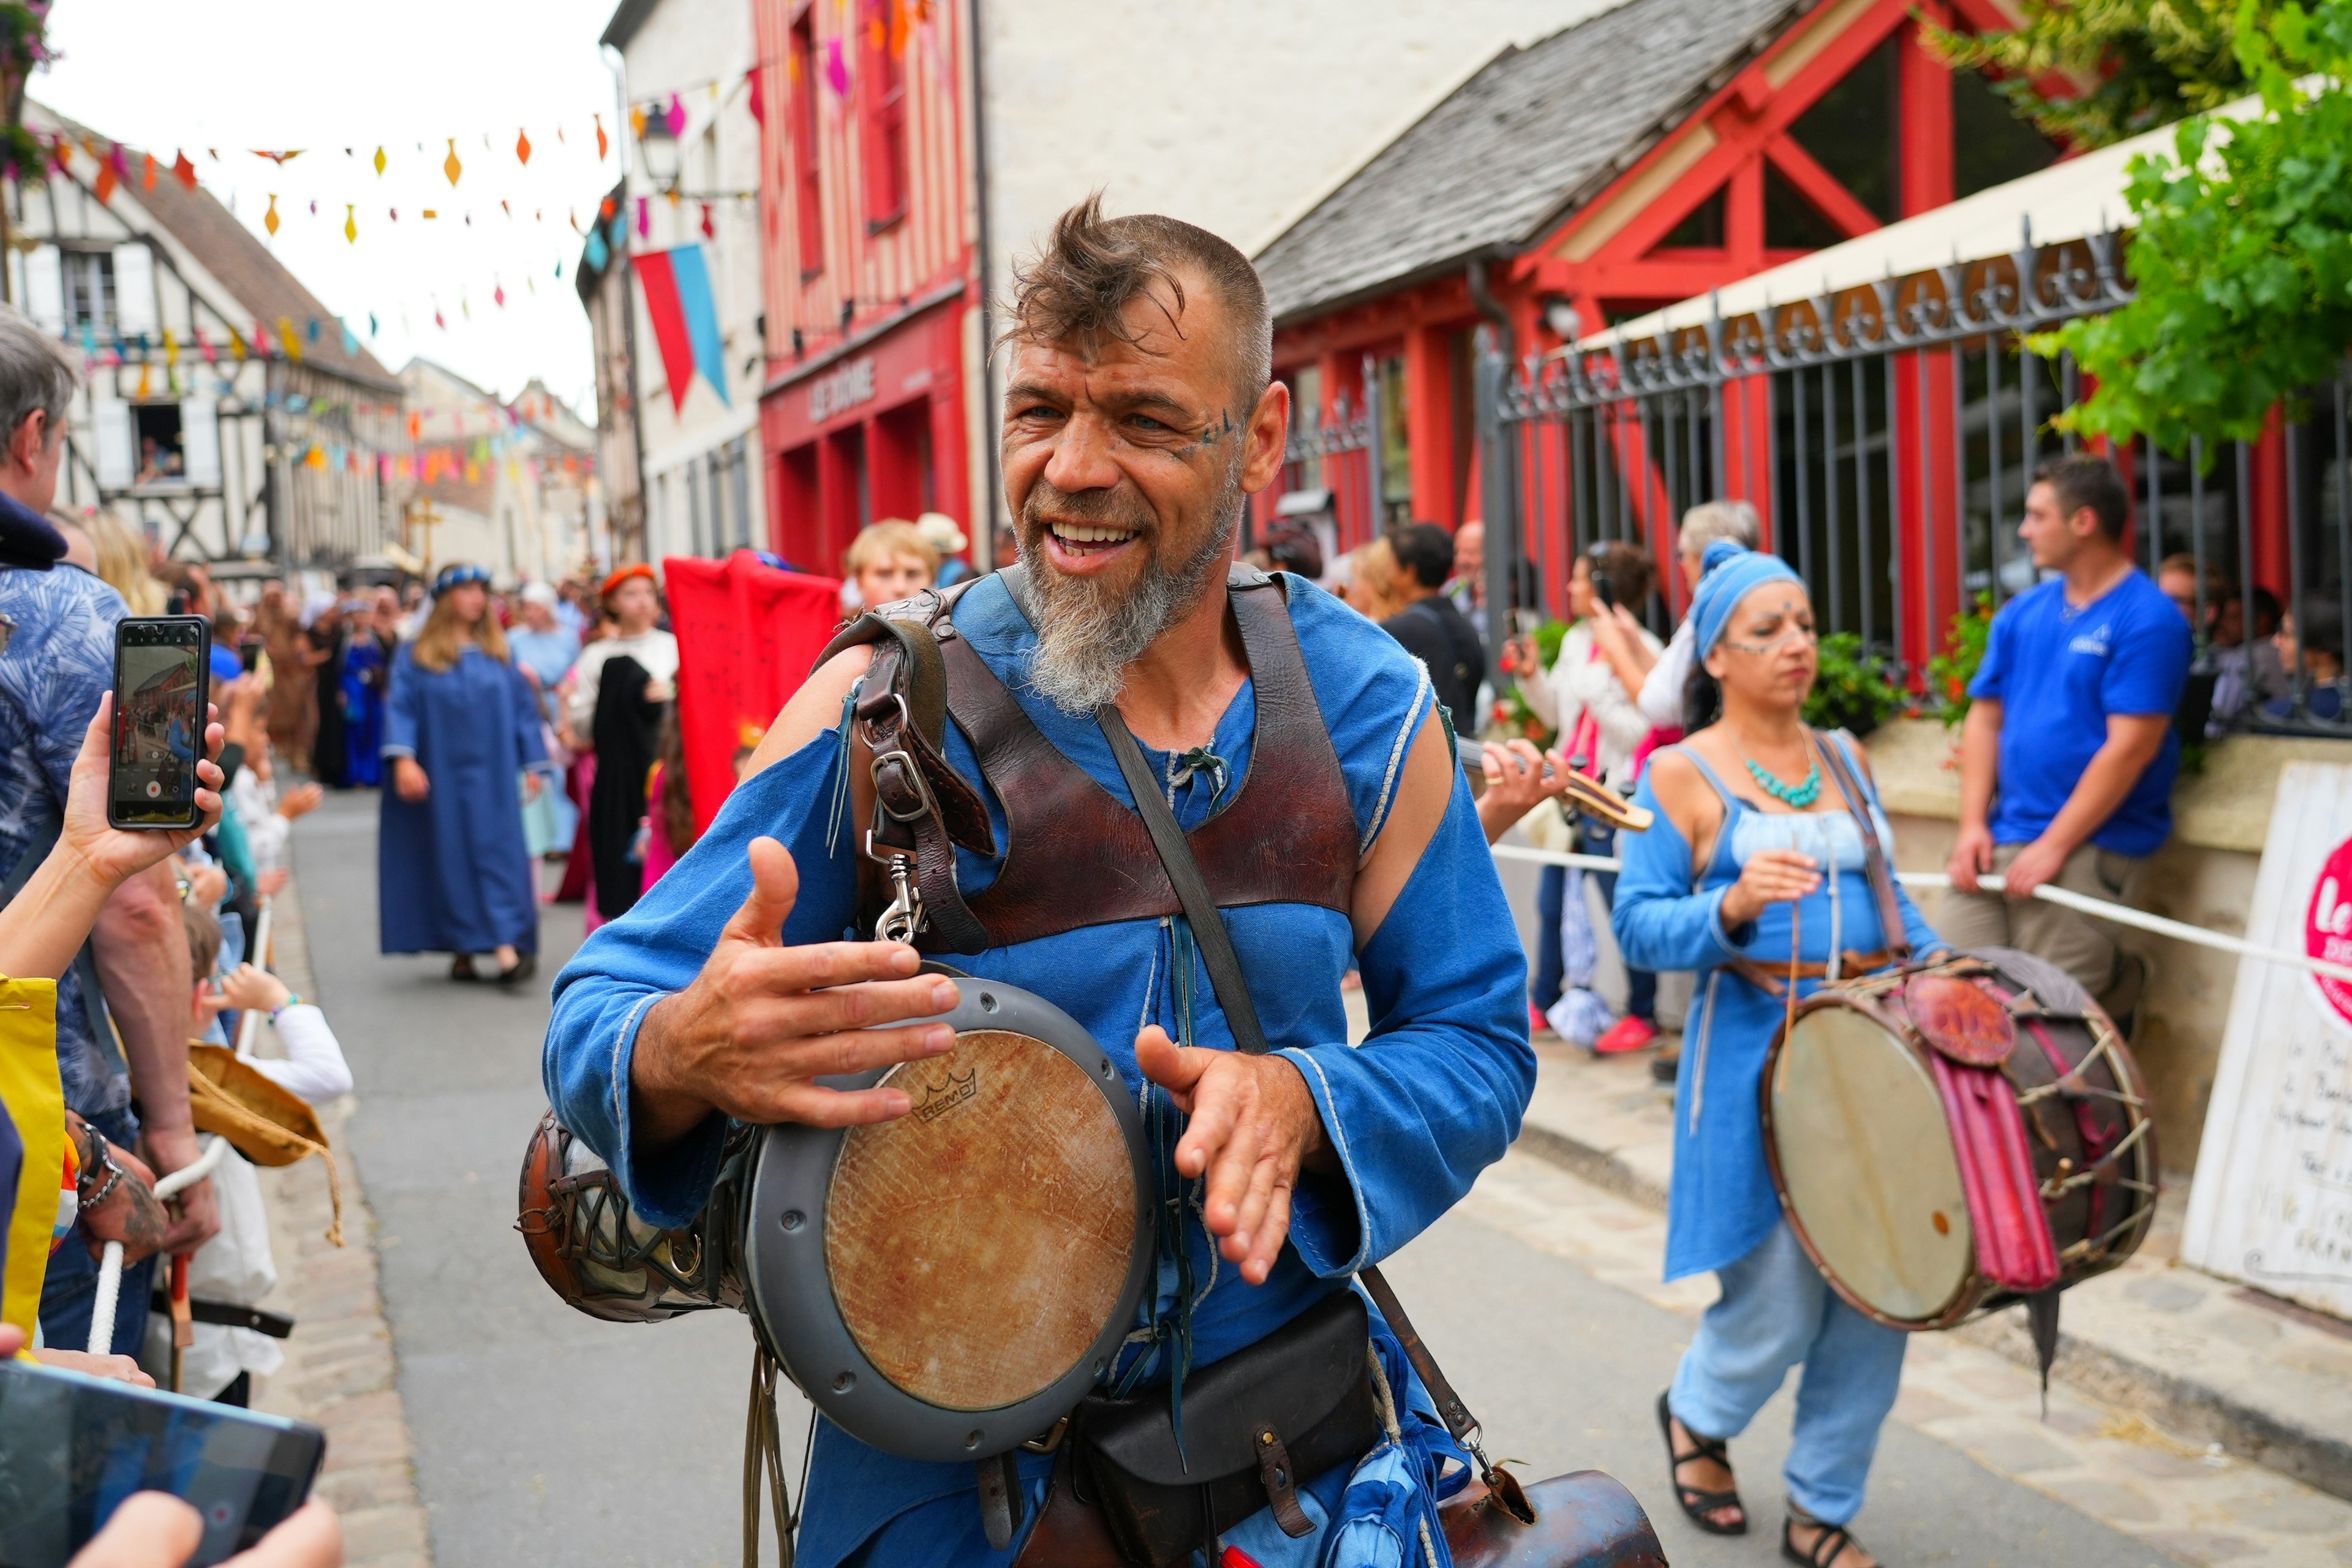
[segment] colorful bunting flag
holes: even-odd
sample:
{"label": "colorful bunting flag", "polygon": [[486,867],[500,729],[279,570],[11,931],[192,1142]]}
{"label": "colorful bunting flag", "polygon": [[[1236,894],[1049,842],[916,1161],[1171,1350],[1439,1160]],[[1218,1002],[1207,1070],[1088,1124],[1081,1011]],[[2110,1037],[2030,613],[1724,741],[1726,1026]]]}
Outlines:
{"label": "colorful bunting flag", "polygon": [[526,131],[519,131],[516,151],[519,161],[522,165],[529,165],[531,151],[531,145]]}
{"label": "colorful bunting flag", "polygon": [[443,170],[453,188],[458,184],[463,166],[455,151],[454,138],[448,138],[447,142],[447,154],[442,166]]}
{"label": "colorful bunting flag", "polygon": [[194,190],[198,183],[195,166],[184,151],[177,153],[173,173],[185,189]]}
{"label": "colorful bunting flag", "polygon": [[375,171],[381,178],[387,165],[386,154],[383,146],[380,145],[375,150],[373,162]]}
{"label": "colorful bunting flag", "polygon": [[280,226],[280,220],[277,211],[277,193],[268,193],[268,207],[264,219],[264,226],[268,234],[274,237]]}
{"label": "colorful bunting flag", "polygon": [[699,372],[723,403],[731,406],[713,292],[702,246],[693,243],[667,250],[641,253],[631,259],[640,279],[675,411],[681,412],[692,377]]}

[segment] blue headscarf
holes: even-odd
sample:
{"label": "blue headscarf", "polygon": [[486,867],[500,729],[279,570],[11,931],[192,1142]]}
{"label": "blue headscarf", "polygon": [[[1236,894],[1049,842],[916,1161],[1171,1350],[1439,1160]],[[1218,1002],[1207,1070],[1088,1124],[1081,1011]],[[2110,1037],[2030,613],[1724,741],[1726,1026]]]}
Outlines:
{"label": "blue headscarf", "polygon": [[1695,658],[1704,660],[1719,640],[1735,606],[1753,589],[1780,579],[1801,584],[1803,579],[1777,554],[1751,551],[1729,540],[1712,542],[1704,553],[1704,573],[1694,595],[1690,616],[1693,624]]}

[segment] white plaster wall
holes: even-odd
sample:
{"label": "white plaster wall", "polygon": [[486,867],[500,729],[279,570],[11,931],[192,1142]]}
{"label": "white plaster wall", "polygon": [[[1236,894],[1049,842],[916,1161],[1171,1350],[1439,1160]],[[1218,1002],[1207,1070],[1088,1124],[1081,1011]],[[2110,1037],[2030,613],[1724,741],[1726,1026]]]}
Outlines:
{"label": "white plaster wall", "polygon": [[[1138,0],[1020,0],[982,6],[991,289],[1004,293],[1012,258],[1033,248],[1059,213],[1099,186],[1112,212],[1159,211],[1212,229],[1253,255],[1508,44],[1525,45],[1607,8],[1615,0],[1292,0],[1273,6],[1242,0],[1202,0],[1178,8]],[[994,395],[978,423],[992,440]]]}
{"label": "white plaster wall", "polygon": [[[638,147],[628,145],[628,217],[633,251],[700,241],[711,271],[727,368],[729,400],[724,402],[697,375],[682,407],[674,411],[657,345],[638,289],[631,288],[631,307],[636,310],[638,401],[647,475],[661,475],[750,431],[757,474],[758,402],[762,382],[761,237],[757,201],[721,200],[713,204],[715,239],[700,233],[701,209],[693,198],[672,204],[648,182]],[[686,192],[758,190],[758,126],[751,115],[744,76],[756,58],[751,9],[740,0],[662,0],[625,49],[625,101],[636,103],[679,89],[688,121],[680,136]],[[660,486],[649,484],[648,553],[655,558],[688,548],[688,522],[682,504],[673,500],[674,518],[659,511]],[[748,486],[753,537],[765,540],[764,482]],[[704,131],[716,124],[718,156],[715,182],[703,169],[699,150]],[[635,235],[635,197],[650,194],[650,232],[642,239]],[[699,84],[716,79],[718,99]]]}

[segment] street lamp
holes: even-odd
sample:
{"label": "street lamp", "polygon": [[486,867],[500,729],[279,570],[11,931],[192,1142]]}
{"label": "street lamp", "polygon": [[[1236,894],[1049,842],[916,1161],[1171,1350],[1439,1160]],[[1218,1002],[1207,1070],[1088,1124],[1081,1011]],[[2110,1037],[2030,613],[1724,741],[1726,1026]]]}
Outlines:
{"label": "street lamp", "polygon": [[671,131],[666,112],[656,108],[646,114],[644,133],[640,140],[646,172],[657,189],[675,192],[677,188],[681,178],[682,150],[677,139]]}

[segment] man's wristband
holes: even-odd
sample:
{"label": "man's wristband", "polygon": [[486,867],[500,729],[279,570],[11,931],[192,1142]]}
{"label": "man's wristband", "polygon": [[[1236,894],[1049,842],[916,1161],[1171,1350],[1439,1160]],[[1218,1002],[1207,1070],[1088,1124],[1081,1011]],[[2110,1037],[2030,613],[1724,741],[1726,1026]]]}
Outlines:
{"label": "man's wristband", "polygon": [[[101,1141],[97,1151],[101,1168],[109,1173],[105,1180],[93,1191],[78,1194],[78,1208],[84,1213],[102,1205],[110,1199],[126,1173],[125,1168],[116,1161]],[[94,1175],[92,1168],[85,1164],[80,1180],[85,1183]]]}

